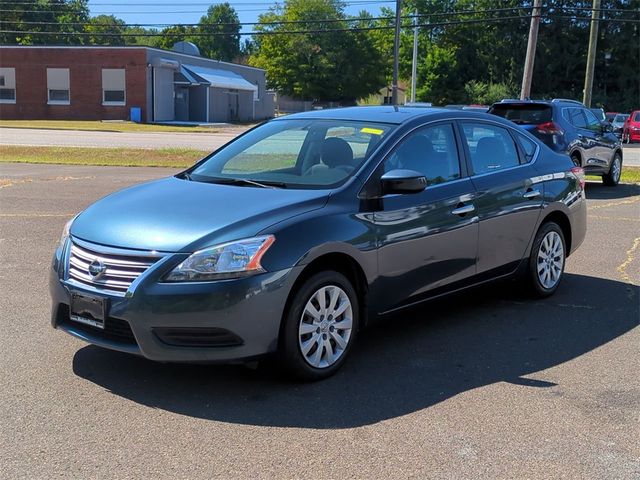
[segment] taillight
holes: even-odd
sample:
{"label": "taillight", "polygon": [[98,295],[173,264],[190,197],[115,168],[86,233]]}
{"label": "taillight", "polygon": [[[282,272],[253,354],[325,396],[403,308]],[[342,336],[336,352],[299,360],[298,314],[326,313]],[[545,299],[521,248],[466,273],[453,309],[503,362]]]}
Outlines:
{"label": "taillight", "polygon": [[583,168],[577,166],[570,169],[571,173],[578,179],[581,189],[584,190],[586,181],[585,173]]}
{"label": "taillight", "polygon": [[562,135],[565,133],[560,126],[551,121],[536,125],[536,130],[541,133],[545,134],[554,135]]}

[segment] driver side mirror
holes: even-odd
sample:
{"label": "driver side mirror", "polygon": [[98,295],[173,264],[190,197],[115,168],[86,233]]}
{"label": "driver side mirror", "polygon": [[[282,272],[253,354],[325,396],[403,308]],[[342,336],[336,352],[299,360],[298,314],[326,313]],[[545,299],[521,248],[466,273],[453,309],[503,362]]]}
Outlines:
{"label": "driver side mirror", "polygon": [[612,124],[607,121],[603,121],[605,122],[601,122],[601,128],[603,133],[609,133],[613,132],[613,128]]}
{"label": "driver side mirror", "polygon": [[427,180],[425,176],[418,172],[412,170],[400,169],[394,169],[382,175],[381,179],[382,195],[394,193],[418,193],[424,191],[427,186]]}

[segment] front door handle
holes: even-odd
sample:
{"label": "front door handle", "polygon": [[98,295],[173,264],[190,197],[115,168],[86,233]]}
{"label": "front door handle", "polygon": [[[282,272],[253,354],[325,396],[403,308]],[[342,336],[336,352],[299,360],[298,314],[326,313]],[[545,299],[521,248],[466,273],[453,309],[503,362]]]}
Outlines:
{"label": "front door handle", "polygon": [[457,215],[463,216],[474,211],[475,210],[475,206],[471,204],[467,205],[464,205],[457,208],[451,211],[452,214]]}
{"label": "front door handle", "polygon": [[527,199],[532,199],[540,196],[541,194],[542,193],[538,190],[530,190],[525,193],[524,193],[523,197]]}

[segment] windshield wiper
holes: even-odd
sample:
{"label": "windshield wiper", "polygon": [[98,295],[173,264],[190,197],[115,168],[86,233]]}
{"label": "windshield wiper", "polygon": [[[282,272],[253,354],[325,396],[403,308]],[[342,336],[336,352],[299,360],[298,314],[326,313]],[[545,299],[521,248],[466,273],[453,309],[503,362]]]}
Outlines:
{"label": "windshield wiper", "polygon": [[242,178],[232,178],[210,177],[206,182],[223,184],[228,185],[241,185],[254,186],[262,188],[286,188],[286,184],[282,182],[270,181],[261,181],[259,182],[254,180]]}

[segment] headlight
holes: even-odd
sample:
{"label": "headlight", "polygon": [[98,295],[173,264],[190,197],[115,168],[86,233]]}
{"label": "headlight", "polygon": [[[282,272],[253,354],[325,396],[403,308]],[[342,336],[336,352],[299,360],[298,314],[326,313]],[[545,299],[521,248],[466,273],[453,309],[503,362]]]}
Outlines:
{"label": "headlight", "polygon": [[66,241],[70,234],[70,229],[73,223],[78,216],[80,214],[77,214],[65,224],[60,239],[60,247],[63,247]]}
{"label": "headlight", "polygon": [[190,281],[205,281],[234,278],[265,272],[260,263],[262,257],[276,239],[273,235],[268,235],[231,242],[211,247],[194,253],[181,263],[165,277],[165,281],[173,282]]}

